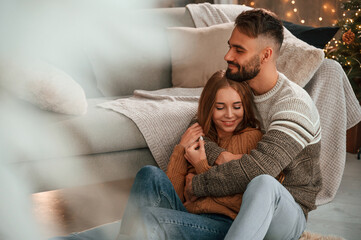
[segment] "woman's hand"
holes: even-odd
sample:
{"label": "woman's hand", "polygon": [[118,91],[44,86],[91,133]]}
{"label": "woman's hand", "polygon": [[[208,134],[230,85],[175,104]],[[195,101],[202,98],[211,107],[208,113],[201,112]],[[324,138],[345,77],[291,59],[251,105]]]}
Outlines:
{"label": "woman's hand", "polygon": [[194,166],[198,163],[202,161],[206,161],[206,155],[204,145],[204,141],[205,140],[201,139],[199,141],[192,144],[185,149],[185,155],[184,155],[188,162]]}
{"label": "woman's hand", "polygon": [[200,136],[204,135],[201,126],[197,123],[195,123],[186,130],[186,131],[182,136],[179,144],[185,148],[186,149],[192,144],[196,142],[199,138]]}

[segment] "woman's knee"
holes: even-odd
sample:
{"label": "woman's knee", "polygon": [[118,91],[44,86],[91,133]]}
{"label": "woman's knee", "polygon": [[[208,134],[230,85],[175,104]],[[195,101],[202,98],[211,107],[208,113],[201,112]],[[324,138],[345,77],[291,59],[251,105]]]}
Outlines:
{"label": "woman's knee", "polygon": [[136,175],[136,179],[140,180],[141,179],[145,179],[143,180],[150,181],[151,179],[155,179],[159,178],[159,176],[164,174],[164,172],[159,168],[155,166],[147,165],[140,169]]}

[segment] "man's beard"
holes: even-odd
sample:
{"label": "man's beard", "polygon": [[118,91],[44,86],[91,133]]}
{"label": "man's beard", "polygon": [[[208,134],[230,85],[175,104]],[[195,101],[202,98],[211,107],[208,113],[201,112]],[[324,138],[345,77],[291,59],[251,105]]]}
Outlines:
{"label": "man's beard", "polygon": [[255,55],[252,59],[242,66],[233,62],[229,61],[226,63],[234,65],[238,67],[238,71],[234,73],[232,73],[230,68],[227,68],[226,75],[227,78],[234,81],[241,82],[253,79],[254,78],[259,74],[260,70],[260,60],[258,55]]}

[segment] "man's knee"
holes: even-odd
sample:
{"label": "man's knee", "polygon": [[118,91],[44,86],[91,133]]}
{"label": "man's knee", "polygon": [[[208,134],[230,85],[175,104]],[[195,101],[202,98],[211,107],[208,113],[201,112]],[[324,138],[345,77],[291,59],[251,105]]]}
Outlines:
{"label": "man's knee", "polygon": [[274,185],[277,180],[273,177],[267,174],[262,174],[264,175],[260,175],[251,180],[252,181],[248,184],[251,185],[256,185],[263,186]]}
{"label": "man's knee", "polygon": [[260,175],[251,180],[251,181],[248,185],[246,191],[259,192],[260,194],[264,194],[267,192],[271,192],[278,188],[279,182],[273,177],[269,175],[263,174],[265,175]]}

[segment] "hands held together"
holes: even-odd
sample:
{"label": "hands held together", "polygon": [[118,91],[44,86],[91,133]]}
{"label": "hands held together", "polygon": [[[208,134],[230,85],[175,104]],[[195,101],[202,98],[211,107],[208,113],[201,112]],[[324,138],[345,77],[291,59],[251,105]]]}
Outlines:
{"label": "hands held together", "polygon": [[204,135],[203,131],[201,127],[198,123],[195,123],[187,129],[185,133],[183,135],[179,144],[183,146],[185,150],[185,155],[184,155],[188,162],[194,166],[196,164],[200,161],[205,160],[206,160],[206,156],[204,146],[204,140],[199,138]]}

